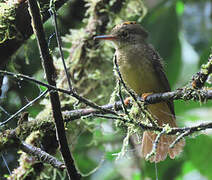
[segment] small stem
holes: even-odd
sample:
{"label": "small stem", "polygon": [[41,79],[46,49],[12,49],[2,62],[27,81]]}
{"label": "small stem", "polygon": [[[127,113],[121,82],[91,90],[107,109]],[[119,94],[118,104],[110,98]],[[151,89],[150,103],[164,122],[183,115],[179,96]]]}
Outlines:
{"label": "small stem", "polygon": [[37,97],[33,100],[31,101],[15,113],[8,118],[8,119],[0,123],[0,126],[2,126],[6,124],[11,120],[14,118],[29,107],[33,104],[38,100],[44,96],[46,93],[47,95],[48,90],[46,90],[43,92]]}
{"label": "small stem", "polygon": [[172,142],[172,144],[170,144],[169,148],[174,148],[175,145],[184,137],[190,134],[190,129],[188,129],[188,130],[178,136],[175,140],[175,141]]}
{"label": "small stem", "polygon": [[[57,18],[55,9],[54,4],[54,3],[51,3],[51,5],[50,10],[49,10],[53,17],[54,24],[56,36],[56,38],[59,50],[61,59],[62,59],[63,66],[65,71],[66,76],[69,87],[69,90],[72,91],[73,91],[73,87],[72,89],[70,74],[68,72],[65,62],[64,55],[62,49],[62,45],[61,40],[58,29]],[[52,0],[51,0],[51,2],[54,1]]]}

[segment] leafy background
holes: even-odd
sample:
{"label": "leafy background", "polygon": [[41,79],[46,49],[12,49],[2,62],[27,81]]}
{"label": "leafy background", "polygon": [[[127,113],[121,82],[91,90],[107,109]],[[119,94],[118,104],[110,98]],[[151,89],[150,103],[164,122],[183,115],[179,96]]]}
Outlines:
{"label": "leafy background", "polygon": [[[128,146],[124,155],[119,157],[123,142],[126,135],[126,130],[116,127],[113,121],[98,118],[92,119],[88,117],[83,120],[67,125],[71,149],[78,168],[81,173],[85,175],[82,179],[91,180],[97,179],[104,180],[118,180],[125,179],[129,180],[150,179],[166,179],[185,180],[189,179],[200,180],[212,179],[212,159],[211,152],[212,146],[211,131],[207,130],[186,138],[186,145],[183,152],[180,157],[174,160],[167,159],[163,162],[156,165],[137,158],[134,154],[135,150]],[[181,0],[167,1],[147,0],[143,2],[148,13],[141,19],[140,9],[138,1],[134,0],[132,1],[126,1],[122,11],[118,14],[111,15],[111,22],[108,26],[108,33],[113,25],[123,20],[133,20],[138,22],[148,30],[149,34],[149,42],[153,44],[165,62],[166,73],[173,89],[181,87],[190,81],[193,74],[197,72],[203,63],[206,63],[210,52],[212,29],[212,5],[210,0],[193,0],[185,1]],[[58,16],[60,32],[63,36],[65,57],[68,59],[75,33],[80,31],[86,24],[85,13],[89,8],[85,5],[93,1],[75,1],[77,9],[73,9],[68,2],[59,12]],[[1,98],[1,106],[10,114],[14,113],[29,101],[38,96],[41,88],[31,83],[23,81],[19,81],[6,77],[4,79],[3,94]],[[7,66],[7,70],[32,76],[40,80],[44,80],[44,77],[34,35],[25,45],[24,44],[12,58]],[[175,102],[175,109],[178,123],[180,127],[194,125],[203,122],[211,121],[212,107],[210,101],[202,104],[190,101],[186,102],[179,100]],[[102,69],[93,70],[89,77],[93,80],[100,81],[105,68],[111,69],[107,73],[105,78],[110,85],[102,84],[103,88],[109,93],[106,96],[101,90],[97,97],[91,93],[89,95],[93,100],[102,104],[108,103],[112,92],[115,86],[115,81],[112,70],[112,55],[114,51],[111,45],[106,43],[100,43],[96,49],[101,54],[100,58],[104,58],[107,63]],[[48,164],[37,178],[38,179],[67,179],[65,173],[53,169]],[[45,25],[45,29],[51,51],[55,58],[58,58],[58,51],[56,45],[55,36],[50,37],[54,32],[53,26],[50,19]],[[11,149],[3,153],[10,170],[18,166],[16,149]],[[31,118],[35,118],[44,107],[45,103],[37,103],[28,109]],[[3,178],[5,174],[9,174],[4,162],[0,160],[0,177]],[[2,111],[1,114],[1,119],[5,120],[8,115]],[[17,125],[14,120],[9,126],[11,129]],[[66,107],[68,102],[62,105]],[[210,82],[206,85],[210,87]],[[86,88],[85,83],[83,88]]]}

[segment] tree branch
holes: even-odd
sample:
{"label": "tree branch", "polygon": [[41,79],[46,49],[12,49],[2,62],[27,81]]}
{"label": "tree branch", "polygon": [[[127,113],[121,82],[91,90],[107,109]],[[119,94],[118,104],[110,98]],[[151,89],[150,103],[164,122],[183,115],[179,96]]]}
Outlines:
{"label": "tree branch", "polygon": [[[124,104],[120,101],[115,102],[115,104],[109,104],[101,106],[99,106],[95,104],[94,105],[89,101],[78,95],[67,90],[59,88],[56,87],[37,80],[31,77],[25,75],[12,73],[13,72],[1,71],[0,69],[0,74],[8,75],[21,80],[26,80],[40,85],[46,87],[50,90],[52,90],[60,92],[71,95],[79,100],[80,101],[93,108],[88,108],[75,110],[64,112],[64,115],[68,117],[66,117],[66,121],[78,119],[82,116],[86,116],[92,114],[108,114],[119,115],[113,112],[117,111],[122,110],[122,105]],[[157,93],[156,93],[148,95],[144,101],[141,97],[137,97],[135,98],[143,102],[144,102],[145,105],[158,103],[162,101],[177,100],[181,99],[184,100],[190,100],[203,102],[212,99],[212,90],[208,89],[200,89],[186,88],[187,87],[179,89],[171,92]]]}
{"label": "tree branch", "polygon": [[193,88],[202,88],[204,85],[208,77],[212,72],[212,54],[210,54],[208,60],[207,64],[202,65],[201,70],[194,75],[192,79],[193,80],[192,85]]}
{"label": "tree branch", "polygon": [[[68,146],[67,139],[65,133],[64,123],[63,120],[58,92],[56,91],[50,91],[49,96],[50,94],[50,99],[51,103],[53,116],[55,124],[57,137],[59,142],[60,148],[61,153],[66,166],[69,178],[69,179],[73,179],[75,180],[80,179],[81,176],[78,173],[74,164],[74,161]],[[55,69],[53,64],[53,60],[49,52],[48,46],[46,41],[45,36],[44,30],[42,24],[40,12],[36,1],[34,0],[28,0],[28,2],[30,9],[30,14],[32,18],[32,27],[37,39],[38,45],[42,60],[46,75],[47,80],[50,85],[55,86],[56,86],[56,84],[55,80],[56,74]]]}
{"label": "tree branch", "polygon": [[211,100],[212,98],[212,90],[208,89],[197,89],[189,88],[185,87],[185,88],[174,90],[176,91],[161,93],[155,93],[147,96],[145,100],[143,100],[145,104],[153,104],[158,103],[162,101],[177,100],[181,99],[186,101],[189,100],[204,102],[204,101]]}
{"label": "tree branch", "polygon": [[[23,1],[17,1],[21,3],[15,4],[14,3],[15,13],[15,20],[13,25],[10,26],[15,26],[18,32],[17,33],[16,37],[14,38],[7,39],[7,40],[0,44],[0,60],[1,58],[0,65],[0,69],[4,69],[4,66],[12,55],[16,52],[18,48],[20,48],[27,39],[33,34],[33,29],[32,31],[30,16],[28,10],[28,4]],[[66,0],[58,0],[56,1],[55,2],[55,9],[57,10],[68,1]],[[48,8],[44,10],[46,11],[42,11],[43,22],[45,22],[50,17],[50,13],[48,12]],[[24,22],[23,20],[24,18]],[[18,34],[19,32],[19,36]]]}
{"label": "tree branch", "polygon": [[44,96],[46,93],[47,95],[48,90],[46,90],[43,92],[37,97],[31,101],[23,107],[20,109],[15,113],[9,117],[9,118],[2,122],[0,122],[0,127],[4,125],[20,114],[20,113],[24,111],[38,100]]}
{"label": "tree branch", "polygon": [[100,106],[93,102],[79,95],[75,92],[71,90],[67,90],[59,88],[57,88],[57,87],[43,82],[35,79],[26,75],[21,74],[17,74],[10,72],[0,70],[0,74],[2,74],[14,77],[15,78],[19,78],[21,80],[25,79],[26,80],[40,85],[46,87],[50,90],[53,90],[67,94],[72,96],[81,102],[93,108],[95,108],[105,112],[105,113],[116,114],[115,112],[108,109],[104,109]]}
{"label": "tree branch", "polygon": [[64,163],[63,163],[59,161],[54,157],[42,150],[41,149],[26,143],[27,142],[22,141],[21,143],[20,141],[20,146],[21,150],[25,152],[30,155],[34,156],[40,161],[44,163],[47,163],[52,165],[52,166],[61,170],[64,170],[65,168],[65,167]]}

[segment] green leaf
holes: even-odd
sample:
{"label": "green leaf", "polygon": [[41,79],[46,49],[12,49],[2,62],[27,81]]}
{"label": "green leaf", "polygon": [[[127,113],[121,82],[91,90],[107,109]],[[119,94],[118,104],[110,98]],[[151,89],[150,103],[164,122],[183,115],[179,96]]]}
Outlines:
{"label": "green leaf", "polygon": [[[211,165],[212,159],[211,153],[212,145],[212,140],[209,136],[203,135],[199,135],[201,136],[198,136],[193,139],[191,139],[187,140],[187,142],[185,150],[185,155],[187,158],[198,171],[203,175],[208,177],[208,179],[212,179],[212,170],[211,172],[212,164]],[[186,170],[191,170],[189,169],[193,166],[187,167],[188,169]]]}
{"label": "green leaf", "polygon": [[47,87],[43,86],[39,86],[42,91],[48,90],[47,89]]}
{"label": "green leaf", "polygon": [[179,0],[178,0],[176,4],[176,11],[179,16],[183,14],[184,10],[184,5],[183,1]]}

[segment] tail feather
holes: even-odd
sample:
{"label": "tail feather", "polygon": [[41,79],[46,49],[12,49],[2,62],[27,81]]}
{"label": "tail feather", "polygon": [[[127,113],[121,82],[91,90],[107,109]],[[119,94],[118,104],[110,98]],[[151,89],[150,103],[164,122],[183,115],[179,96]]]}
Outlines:
{"label": "tail feather", "polygon": [[[182,151],[185,144],[184,138],[176,144],[175,144],[174,148],[169,148],[170,145],[175,141],[176,137],[176,135],[167,135],[163,134],[160,138],[159,142],[157,146],[156,153],[150,158],[150,162],[156,162],[156,163],[164,160],[168,156],[172,159],[173,159],[182,152]],[[154,116],[157,121],[158,125],[162,127],[167,124],[171,127],[177,127],[176,120],[168,104],[164,102],[148,106],[148,109],[153,116],[154,114]],[[143,136],[141,154],[145,159],[150,152],[151,154],[153,144],[155,141],[157,135],[154,132],[146,131],[143,134]]]}
{"label": "tail feather", "polygon": [[[176,144],[174,148],[169,148],[168,151],[170,158],[173,159],[183,151],[183,147],[185,146],[185,140],[183,139],[181,140]],[[172,140],[170,144],[169,145],[176,139],[176,136],[171,136],[172,138]]]}
{"label": "tail feather", "polygon": [[[183,140],[182,140],[175,145],[174,148],[169,148],[170,144],[176,139],[176,136],[174,135],[162,135],[160,138],[158,145],[157,144],[156,154],[152,156],[149,160],[151,161],[149,162],[155,162],[157,163],[166,159],[167,155],[169,155],[171,159],[173,159],[178,155],[180,154],[182,150],[184,145],[185,145],[185,141]],[[153,132],[144,132],[143,137],[142,144],[142,148],[141,153],[144,158],[146,158],[149,153],[151,153],[153,144],[156,138],[156,134]]]}

